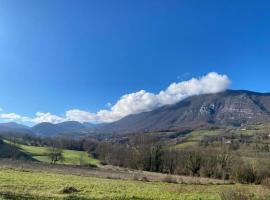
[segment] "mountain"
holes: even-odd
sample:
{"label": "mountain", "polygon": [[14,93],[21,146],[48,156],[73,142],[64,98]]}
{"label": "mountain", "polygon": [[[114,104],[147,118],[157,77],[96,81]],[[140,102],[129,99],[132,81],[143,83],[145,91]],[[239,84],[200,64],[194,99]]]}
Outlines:
{"label": "mountain", "polygon": [[93,124],[88,122],[84,122],[83,125],[88,128],[91,129],[95,128],[98,124]]}
{"label": "mountain", "polygon": [[19,124],[14,122],[9,122],[7,123],[0,123],[0,133],[11,133],[26,134],[30,134],[32,133],[29,127],[24,125]]}
{"label": "mountain", "polygon": [[87,126],[79,122],[75,121],[66,121],[68,122],[57,123],[59,124],[54,124],[46,122],[40,123],[31,128],[31,129],[35,134],[43,136],[53,136],[66,133],[81,133],[86,131],[87,130]]}
{"label": "mountain", "polygon": [[49,136],[47,137],[56,136],[62,134],[66,134],[77,135],[91,133],[95,132],[96,128],[95,130],[96,125],[89,123],[82,123],[75,121],[66,121],[68,122],[64,122],[56,124],[45,122],[40,123],[36,125],[31,128],[27,126],[13,122],[5,123],[0,123],[0,134],[8,134],[12,133],[21,134],[33,134],[41,136]]}
{"label": "mountain", "polygon": [[184,129],[190,129],[212,127],[225,127],[232,126],[237,127],[246,124],[270,122],[270,93],[262,93],[240,90],[229,90],[214,94],[206,94],[189,97],[175,104],[163,106],[152,111],[135,114],[127,116],[113,123],[96,124],[86,123],[81,123],[74,121],[69,121],[57,124],[48,123],[46,122],[38,124],[31,128],[26,127],[15,123],[4,123],[0,124],[0,133],[4,131],[7,132],[34,133],[43,136],[56,136],[60,134],[85,135],[88,134],[119,134],[145,132],[166,131],[176,131]]}
{"label": "mountain", "polygon": [[0,123],[0,126],[8,128],[23,129],[29,129],[29,127],[25,125],[19,124],[15,122],[9,122],[5,123]]}
{"label": "mountain", "polygon": [[149,112],[145,112],[138,114],[130,115],[123,118],[118,121],[100,126],[98,133],[126,133],[147,132],[173,130],[180,130],[184,128],[194,128],[216,126],[240,126],[243,124],[257,123],[270,122],[270,93],[259,93],[248,91],[238,90],[240,91],[229,90],[220,93],[199,95],[190,97],[172,105],[167,105]]}

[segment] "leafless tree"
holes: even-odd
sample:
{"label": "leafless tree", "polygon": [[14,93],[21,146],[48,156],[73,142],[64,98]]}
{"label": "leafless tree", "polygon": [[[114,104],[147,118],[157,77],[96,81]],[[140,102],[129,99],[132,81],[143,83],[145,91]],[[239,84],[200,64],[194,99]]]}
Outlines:
{"label": "leafless tree", "polygon": [[63,151],[59,143],[55,141],[52,141],[50,146],[49,146],[47,150],[47,154],[51,161],[51,164],[56,164],[56,162],[63,160]]}

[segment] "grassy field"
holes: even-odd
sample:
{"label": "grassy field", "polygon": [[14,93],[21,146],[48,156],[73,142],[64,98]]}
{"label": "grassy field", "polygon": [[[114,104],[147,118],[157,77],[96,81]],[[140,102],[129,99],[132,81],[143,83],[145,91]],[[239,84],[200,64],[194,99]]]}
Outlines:
{"label": "grassy field", "polygon": [[[57,164],[76,165],[99,165],[99,160],[97,160],[91,157],[85,152],[81,151],[69,150],[64,150],[63,153],[63,160],[57,162]],[[42,162],[50,163],[51,162],[50,158],[46,155],[47,151],[47,147],[40,147],[32,146],[17,144],[18,149],[32,157],[35,160]],[[8,144],[8,141],[4,141],[7,142]]]}
{"label": "grassy field", "polygon": [[176,150],[177,149],[181,149],[193,146],[199,144],[199,143],[204,136],[209,136],[218,135],[219,133],[219,131],[217,130],[200,130],[198,131],[192,131],[192,132],[188,134],[187,139],[182,143],[175,145]]}
{"label": "grassy field", "polygon": [[[146,182],[127,180],[120,180],[90,177],[86,177],[74,175],[66,175],[47,172],[22,171],[9,169],[0,169],[0,199],[71,199],[96,199],[94,200],[103,199],[119,199],[154,200],[162,199],[171,200],[220,200],[220,193],[225,190],[235,188],[240,188],[246,192],[251,192],[255,194],[265,194],[269,192],[268,190],[264,189],[260,186],[250,185],[199,185],[177,184],[173,184],[158,182]],[[63,194],[63,188],[70,185],[79,191],[72,194]]]}

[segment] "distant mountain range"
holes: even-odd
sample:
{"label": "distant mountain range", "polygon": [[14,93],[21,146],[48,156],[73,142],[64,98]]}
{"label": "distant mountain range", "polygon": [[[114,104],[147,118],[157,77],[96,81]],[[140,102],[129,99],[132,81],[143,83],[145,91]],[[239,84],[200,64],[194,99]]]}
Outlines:
{"label": "distant mountain range", "polygon": [[91,130],[96,126],[89,123],[82,123],[75,121],[66,121],[68,122],[57,123],[59,124],[54,124],[46,122],[40,123],[32,127],[30,127],[13,122],[5,123],[0,123],[0,133],[4,133],[9,134],[7,133],[27,134],[33,134],[41,136],[47,136],[51,137],[52,136],[56,136],[62,134],[86,134],[91,132]]}
{"label": "distant mountain range", "polygon": [[53,136],[65,133],[80,133],[84,132],[86,133],[88,128],[87,126],[79,122],[73,121],[66,121],[68,122],[64,122],[56,124],[48,123],[46,122],[40,123],[31,128],[31,129],[35,134],[40,135],[46,135]]}
{"label": "distant mountain range", "polygon": [[270,122],[270,93],[261,93],[246,91],[228,90],[224,92],[213,94],[208,94],[193,96],[172,105],[167,105],[151,111],[133,115],[126,116],[118,121],[111,123],[107,123],[95,125],[90,123],[81,123],[73,121],[64,122],[59,124],[43,123],[38,124],[31,128],[14,123],[10,123],[0,124],[0,132],[5,131],[29,132],[40,135],[47,136],[53,136],[66,133],[75,134],[107,134],[114,133],[119,134],[128,133],[145,132],[176,130],[175,131],[185,128],[195,128],[215,126],[239,126],[247,124]]}
{"label": "distant mountain range", "polygon": [[32,133],[31,128],[24,125],[13,122],[9,122],[7,123],[0,123],[0,133],[18,133],[25,134],[29,133],[30,134]]}

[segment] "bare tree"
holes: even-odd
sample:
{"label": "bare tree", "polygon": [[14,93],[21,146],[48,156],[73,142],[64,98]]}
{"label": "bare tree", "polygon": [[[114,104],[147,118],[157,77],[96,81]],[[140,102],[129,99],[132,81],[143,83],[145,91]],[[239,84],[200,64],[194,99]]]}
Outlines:
{"label": "bare tree", "polygon": [[63,151],[61,147],[58,142],[54,141],[52,141],[50,147],[48,147],[47,152],[47,154],[51,161],[51,164],[56,164],[56,162],[63,160]]}
{"label": "bare tree", "polygon": [[201,169],[203,160],[201,154],[197,151],[189,151],[191,152],[187,152],[187,156],[185,164],[186,169],[188,169],[192,176],[197,175],[200,170]]}
{"label": "bare tree", "polygon": [[232,159],[231,155],[227,152],[223,150],[223,152],[222,150],[218,156],[217,155],[217,160],[221,168],[222,172],[222,179],[225,180],[231,164]]}

